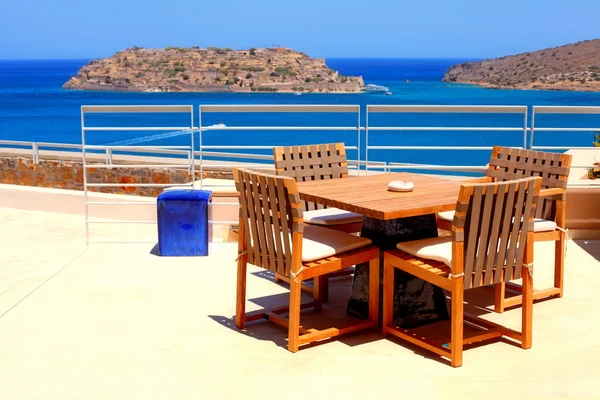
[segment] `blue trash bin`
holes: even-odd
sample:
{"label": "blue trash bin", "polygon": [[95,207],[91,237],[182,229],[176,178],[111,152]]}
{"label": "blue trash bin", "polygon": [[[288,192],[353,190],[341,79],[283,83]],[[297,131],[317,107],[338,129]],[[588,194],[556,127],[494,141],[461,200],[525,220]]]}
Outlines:
{"label": "blue trash bin", "polygon": [[160,256],[207,256],[209,243],[212,235],[212,230],[209,221],[209,205],[212,200],[212,192],[196,190],[172,190],[163,192],[158,196],[157,203],[158,238],[158,248]]}

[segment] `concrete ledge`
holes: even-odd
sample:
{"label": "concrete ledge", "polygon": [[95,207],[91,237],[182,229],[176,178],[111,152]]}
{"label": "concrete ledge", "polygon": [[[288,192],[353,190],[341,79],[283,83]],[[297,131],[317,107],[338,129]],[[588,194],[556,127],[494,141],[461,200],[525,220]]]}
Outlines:
{"label": "concrete ledge", "polygon": [[571,231],[571,237],[575,239],[594,239],[600,237],[600,187],[594,187],[568,188],[567,193],[567,226]]}
{"label": "concrete ledge", "polygon": [[[83,191],[4,184],[0,184],[0,207],[65,214],[85,216],[85,195]],[[88,192],[88,202],[134,202],[142,204],[128,205],[117,204],[113,205],[89,205],[89,219],[99,218],[129,221],[156,221],[156,198],[139,196]],[[234,221],[238,219],[238,203],[236,197],[219,197],[213,199],[212,220],[217,221]]]}
{"label": "concrete ledge", "polygon": [[[567,196],[566,225],[570,232],[571,239],[589,239],[591,240],[600,238],[600,180],[587,180],[587,168],[571,168],[567,189]],[[592,148],[588,149],[573,149],[566,152],[572,156],[572,165],[591,165],[600,159],[600,148]]]}
{"label": "concrete ledge", "polygon": [[[600,161],[600,148],[592,148],[588,149],[572,149],[564,152],[572,156],[572,166],[590,166],[595,162]],[[587,168],[574,168],[572,167],[569,175],[568,182],[579,185],[584,184],[591,186],[596,186],[600,188],[600,180],[587,180]]]}

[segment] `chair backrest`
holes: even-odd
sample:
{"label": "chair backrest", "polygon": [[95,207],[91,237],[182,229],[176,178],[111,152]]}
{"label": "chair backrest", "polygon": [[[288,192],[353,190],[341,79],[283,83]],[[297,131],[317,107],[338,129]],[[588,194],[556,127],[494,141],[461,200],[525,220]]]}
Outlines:
{"label": "chair backrest", "polygon": [[[306,181],[343,178],[348,176],[348,172],[347,161],[344,143],[334,143],[330,144],[323,144],[299,146],[274,147],[274,157],[276,174],[291,177],[300,182]],[[324,207],[311,202],[304,202],[304,210],[312,210]]]}
{"label": "chair backrest", "polygon": [[233,173],[240,206],[240,233],[239,244],[240,254],[245,252],[249,263],[286,276],[292,271],[296,271],[300,267],[303,224],[303,214],[295,180],[291,178],[252,172],[244,169],[234,169]]}
{"label": "chair backrest", "polygon": [[[566,189],[572,159],[572,155],[520,149],[498,146],[494,146],[487,171],[486,176],[492,177],[496,181],[503,181],[535,176],[543,177],[542,188],[547,189],[559,188]],[[554,220],[556,215],[556,200],[565,198],[564,193],[558,195],[545,197],[539,201],[536,211],[536,218]]]}
{"label": "chair backrest", "polygon": [[[533,224],[536,206],[542,181],[541,177],[531,177],[511,181],[477,184],[466,184],[461,186],[452,229],[453,239],[455,243],[453,257],[453,274],[465,273],[465,289],[488,285],[520,278],[526,244],[533,236]],[[457,243],[463,243],[462,254],[457,250]]]}

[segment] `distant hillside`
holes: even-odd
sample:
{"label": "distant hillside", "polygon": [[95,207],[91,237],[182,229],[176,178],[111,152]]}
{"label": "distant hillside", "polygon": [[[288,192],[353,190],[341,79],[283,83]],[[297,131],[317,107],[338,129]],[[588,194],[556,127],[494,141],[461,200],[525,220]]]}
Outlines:
{"label": "distant hillside", "polygon": [[600,91],[600,39],[595,39],[543,50],[475,62],[469,62],[452,66],[445,74],[443,81],[450,82],[470,83],[493,88],[540,89],[561,90],[590,91]]}
{"label": "distant hillside", "polygon": [[327,67],[324,58],[312,58],[303,53],[286,48],[275,48],[240,50],[214,47],[203,49],[197,47],[183,48],[150,49],[135,47],[118,52],[111,57],[92,61],[80,69],[77,75],[64,84],[63,88],[69,89],[125,91],[197,92],[357,92],[361,91],[364,85],[362,77],[346,77]]}

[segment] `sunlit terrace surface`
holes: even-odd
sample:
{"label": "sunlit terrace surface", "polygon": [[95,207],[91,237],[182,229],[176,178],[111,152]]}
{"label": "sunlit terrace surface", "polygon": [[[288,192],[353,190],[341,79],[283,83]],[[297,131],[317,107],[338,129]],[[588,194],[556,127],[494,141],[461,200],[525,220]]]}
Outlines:
{"label": "sunlit terrace surface", "polygon": [[[392,337],[384,338],[378,330],[356,333],[302,347],[297,354],[287,351],[287,329],[265,322],[250,323],[244,331],[234,328],[237,243],[212,243],[208,257],[161,257],[157,255],[156,199],[132,190],[149,182],[158,194],[173,181],[156,179],[118,181],[108,173],[116,167],[131,169],[131,180],[141,172],[171,172],[175,170],[208,171],[221,172],[231,151],[240,151],[233,160],[274,171],[271,145],[243,147],[197,140],[223,130],[221,138],[234,129],[256,132],[258,127],[228,125],[194,126],[194,107],[177,106],[168,113],[183,111],[187,126],[145,128],[186,135],[187,144],[166,149],[159,146],[140,146],[60,145],[49,143],[4,142],[4,154],[15,159],[13,167],[37,171],[27,180],[34,183],[48,163],[61,159],[75,190],[58,189],[61,175],[33,188],[23,178],[0,186],[0,399],[294,399],[299,398],[414,399],[598,399],[600,321],[596,312],[600,288],[600,241],[582,238],[600,238],[598,207],[598,180],[587,181],[587,171],[598,153],[588,148],[567,151],[574,156],[567,187],[568,199],[566,217],[570,238],[565,260],[564,298],[537,301],[533,310],[533,348],[526,350],[508,339],[483,342],[465,347],[462,368],[452,368],[438,356]],[[327,111],[349,113],[353,120],[336,130],[348,133],[351,175],[404,170],[420,173],[483,173],[491,149],[478,143],[454,149],[479,152],[480,164],[447,166],[444,156],[456,144],[450,141],[425,164],[399,164],[403,157],[384,159],[385,151],[439,151],[438,143],[415,146],[399,141],[375,140],[377,131],[437,130],[441,127],[414,128],[412,120],[402,120],[395,126],[375,126],[373,119],[361,129],[360,106],[331,106]],[[249,265],[246,312],[289,304],[288,285],[276,284],[272,273]],[[347,275],[331,279],[329,301],[322,312],[303,312],[301,323],[319,329],[343,325],[352,278]],[[486,287],[466,291],[465,311],[516,330],[521,330],[521,307],[511,308],[501,314],[493,312],[494,289]],[[560,150],[540,141],[545,128],[538,128],[534,143],[533,126],[527,126],[527,107],[467,107],[460,108],[471,113],[517,114],[518,124],[512,127],[511,145],[537,150]],[[216,239],[236,238],[231,229],[237,223],[238,205],[231,182],[216,189],[225,195],[212,199],[224,203],[214,209]],[[553,286],[554,241],[534,243],[534,286],[541,289]],[[366,113],[403,115],[410,111],[459,112],[452,106],[373,106]],[[420,327],[419,332],[434,339],[450,336],[449,320]],[[86,107],[95,112],[134,112],[144,124],[149,111],[134,107]],[[306,114],[305,106],[258,106],[254,112],[300,112]],[[195,111],[203,115],[214,112],[252,111],[249,107],[204,106]],[[471,133],[501,131],[496,124],[478,126],[483,119],[465,129]],[[78,168],[91,168],[94,180],[77,182]],[[574,111],[570,108],[538,107],[537,114]],[[88,191],[127,187],[129,195]],[[578,107],[579,112],[600,115],[600,108]],[[146,203],[141,207],[117,204],[132,201]],[[91,243],[86,246],[86,217]],[[287,130],[297,135],[299,128],[287,126]],[[103,127],[108,132],[124,129]],[[446,126],[447,133],[459,129]],[[304,303],[312,298],[303,293]]]}
{"label": "sunlit terrace surface", "polygon": [[[333,397],[369,399],[399,396],[418,399],[513,398],[598,398],[600,322],[595,311],[599,293],[600,241],[572,241],[567,244],[565,297],[534,304],[533,347],[527,351],[503,341],[466,348],[463,368],[453,369],[431,354],[394,339],[383,338],[378,331],[354,334],[304,348],[294,355],[286,350],[286,330],[265,322],[250,324],[245,332],[236,330],[232,318],[235,312],[236,244],[214,244],[208,257],[160,257],[155,255],[156,225],[97,225],[92,235],[97,240],[134,240],[148,243],[93,244],[85,248],[82,216],[0,208],[2,255],[0,274],[0,389],[2,399],[205,399]],[[288,289],[275,283],[266,272],[250,266],[248,282],[248,311],[287,303]],[[493,289],[468,292],[466,309],[519,330],[521,313],[519,308],[500,314],[491,312]],[[343,317],[351,277],[341,277],[332,281],[331,301],[321,313],[308,314],[303,321],[326,321]],[[540,242],[535,244],[535,284],[544,287],[552,280],[553,242]],[[441,331],[440,323],[426,329]]]}

